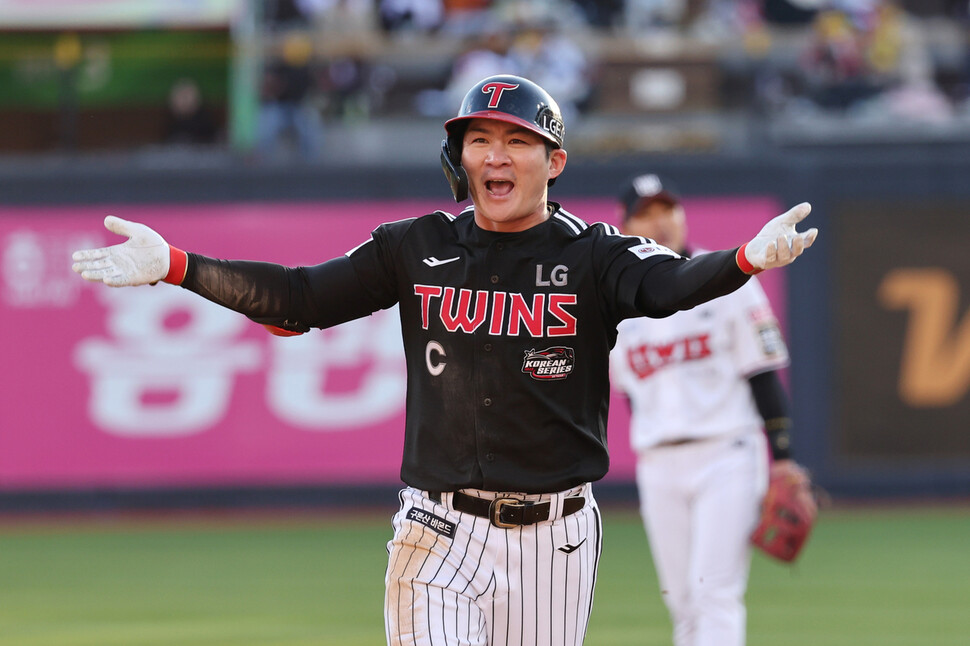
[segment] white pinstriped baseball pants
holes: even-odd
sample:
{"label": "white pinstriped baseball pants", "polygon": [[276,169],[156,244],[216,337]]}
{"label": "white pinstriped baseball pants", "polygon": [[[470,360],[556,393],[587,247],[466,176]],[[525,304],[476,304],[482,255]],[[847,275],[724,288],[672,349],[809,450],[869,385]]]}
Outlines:
{"label": "white pinstriped baseball pants", "polygon": [[[463,492],[490,499],[509,496],[533,501],[552,500],[552,520],[508,529],[493,526],[488,519],[452,510],[450,493],[442,493],[440,504],[426,497],[426,493],[409,487],[401,491],[401,509],[393,518],[394,537],[388,544],[389,560],[386,574],[385,619],[388,646],[580,646],[583,642],[592,605],[597,567],[601,551],[602,521],[588,484],[562,493],[529,496],[469,490]],[[559,517],[564,497],[582,495],[587,502],[584,508],[566,517]]]}

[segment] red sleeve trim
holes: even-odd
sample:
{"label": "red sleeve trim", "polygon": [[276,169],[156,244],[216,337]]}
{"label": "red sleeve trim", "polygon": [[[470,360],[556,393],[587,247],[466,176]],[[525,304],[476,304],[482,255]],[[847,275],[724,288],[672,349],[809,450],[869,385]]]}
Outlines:
{"label": "red sleeve trim", "polygon": [[745,253],[747,242],[738,249],[736,256],[736,262],[738,266],[745,274],[754,275],[762,272],[764,270],[754,267],[747,259]]}
{"label": "red sleeve trim", "polygon": [[170,245],[169,244],[170,258],[170,268],[168,273],[163,279],[164,282],[176,285],[181,285],[185,277],[187,270],[187,253]]}
{"label": "red sleeve trim", "polygon": [[285,337],[296,336],[302,334],[302,332],[293,331],[284,329],[276,326],[265,324],[261,324],[272,334],[278,336]]}

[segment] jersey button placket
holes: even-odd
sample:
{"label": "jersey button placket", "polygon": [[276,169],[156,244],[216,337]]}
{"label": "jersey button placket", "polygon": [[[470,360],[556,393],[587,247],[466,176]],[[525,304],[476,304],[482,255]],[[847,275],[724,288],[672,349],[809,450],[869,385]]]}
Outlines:
{"label": "jersey button placket", "polygon": [[[495,351],[496,346],[492,340],[483,340],[477,353],[490,369],[479,373],[479,398],[483,418],[477,426],[479,453],[483,466],[483,472],[487,479],[490,475],[490,468],[483,465],[492,465],[496,459],[494,448],[494,430],[488,420],[491,420],[495,410],[493,396],[483,394],[495,390],[494,375],[501,373],[501,367],[496,362],[500,360],[501,352]],[[502,278],[498,273],[484,273],[490,271],[502,270],[503,265],[500,258],[506,245],[501,242],[495,242],[490,247],[483,264],[484,274],[492,286],[501,284]],[[475,332],[484,336],[489,333],[485,325]]]}

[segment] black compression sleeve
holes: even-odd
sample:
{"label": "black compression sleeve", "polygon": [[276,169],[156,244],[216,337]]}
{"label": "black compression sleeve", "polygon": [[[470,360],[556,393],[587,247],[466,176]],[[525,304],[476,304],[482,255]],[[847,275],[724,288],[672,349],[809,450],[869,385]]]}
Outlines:
{"label": "black compression sleeve", "polygon": [[221,260],[190,253],[186,275],[182,286],[216,303],[245,315],[257,322],[303,333],[313,327],[324,328],[367,315],[381,309],[366,294],[349,259],[341,256],[316,266],[293,268],[271,263],[234,260]]}
{"label": "black compression sleeve", "polygon": [[676,311],[689,309],[699,304],[734,291],[742,286],[751,277],[740,270],[735,259],[737,249],[712,252],[693,257],[689,260],[675,259],[657,263],[647,270],[640,283],[636,300],[638,310],[650,316],[666,316]]}
{"label": "black compression sleeve", "polygon": [[777,373],[774,370],[752,376],[749,381],[754,399],[760,414],[763,419],[772,454],[775,460],[790,459],[790,434],[792,425],[789,410],[789,401]]}

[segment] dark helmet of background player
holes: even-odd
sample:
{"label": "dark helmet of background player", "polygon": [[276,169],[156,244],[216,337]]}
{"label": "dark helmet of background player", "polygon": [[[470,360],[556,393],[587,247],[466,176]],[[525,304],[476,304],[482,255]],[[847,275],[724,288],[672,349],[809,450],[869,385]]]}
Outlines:
{"label": "dark helmet of background player", "polygon": [[653,173],[635,176],[627,185],[619,197],[623,209],[622,218],[624,222],[647,205],[654,201],[662,201],[672,205],[680,204],[679,193],[669,180]]}
{"label": "dark helmet of background player", "polygon": [[[462,140],[469,120],[479,118],[492,119],[515,124],[534,132],[542,137],[556,148],[563,148],[564,125],[558,104],[544,89],[528,79],[512,75],[495,75],[481,80],[466,93],[457,115],[444,124],[448,136],[442,142],[441,163],[456,201],[460,202],[467,198],[468,190],[467,175],[461,166]],[[554,177],[547,182],[551,186],[555,181]]]}

